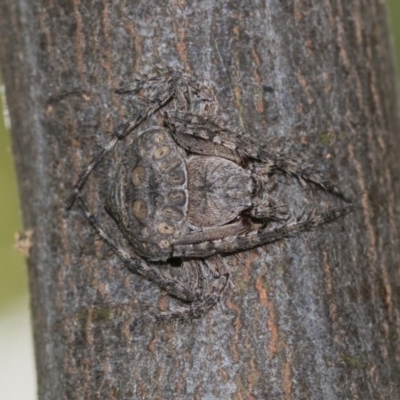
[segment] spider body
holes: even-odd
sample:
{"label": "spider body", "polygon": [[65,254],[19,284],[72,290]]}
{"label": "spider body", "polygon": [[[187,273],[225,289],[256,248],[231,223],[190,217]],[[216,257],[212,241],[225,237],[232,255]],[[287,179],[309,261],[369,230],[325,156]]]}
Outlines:
{"label": "spider body", "polygon": [[[313,212],[307,217],[288,221],[281,205],[271,196],[272,176],[278,172],[311,183],[334,195],[345,199],[337,187],[304,163],[240,135],[227,127],[218,116],[218,104],[212,90],[192,76],[168,67],[165,72],[159,72],[136,79],[131,88],[120,89],[118,93],[132,95],[142,104],[139,110],[125,123],[119,126],[110,142],[89,164],[80,177],[70,198],[69,209],[77,198],[85,215],[97,232],[113,249],[130,270],[153,282],[175,297],[192,304],[184,310],[153,318],[158,321],[199,318],[220,300],[228,282],[229,275],[221,256],[250,249],[290,237],[331,221],[349,212],[350,207],[334,208],[318,214]],[[138,135],[126,150],[118,168],[115,178],[105,202],[106,209],[114,220],[127,243],[127,247],[117,245],[105,231],[90,212],[79,194],[92,170],[115,145],[161,109],[164,109],[162,126],[155,126]],[[184,267],[192,271],[197,278],[192,286],[165,274],[158,267],[173,258],[181,258]],[[214,282],[208,279],[203,269],[213,270]],[[275,225],[268,224],[275,219]]]}
{"label": "spider body", "polygon": [[137,253],[151,261],[164,261],[169,258],[184,256],[174,249],[174,243],[180,245],[197,243],[207,240],[216,240],[248,230],[252,221],[248,218],[254,210],[261,186],[257,175],[233,162],[219,157],[190,155],[176,144],[166,129],[153,128],[146,131],[133,142],[126,151],[120,165],[112,188],[106,200],[106,209],[115,220],[126,238]]}

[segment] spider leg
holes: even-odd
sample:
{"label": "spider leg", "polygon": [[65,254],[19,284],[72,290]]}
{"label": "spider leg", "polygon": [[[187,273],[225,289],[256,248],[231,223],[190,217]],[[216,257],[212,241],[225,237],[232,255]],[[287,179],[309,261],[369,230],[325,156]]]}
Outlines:
{"label": "spider leg", "polygon": [[[222,239],[226,237],[230,237],[235,235],[239,235],[247,231],[251,228],[251,222],[248,217],[243,217],[239,219],[239,220],[226,225],[213,227],[204,229],[205,230],[189,232],[184,235],[178,240],[173,243],[178,244],[188,244],[201,243],[205,241]],[[173,257],[175,257],[175,252],[173,252]]]}
{"label": "spider leg", "polygon": [[341,198],[347,202],[351,202],[351,200],[345,197],[337,187],[331,182],[325,179],[310,166],[299,162],[283,153],[270,151],[260,145],[254,140],[242,137],[237,133],[224,126],[218,119],[207,119],[200,115],[194,114],[187,112],[166,112],[164,115],[164,122],[177,143],[188,151],[197,154],[212,156],[217,156],[228,159],[241,165],[246,165],[249,161],[259,163],[258,169],[268,174],[280,171],[285,174],[296,177],[302,181],[308,181],[320,187],[324,190]]}
{"label": "spider leg", "polygon": [[207,269],[213,272],[213,268],[209,264],[214,261],[218,263],[219,259],[219,256],[215,256],[205,260],[190,260],[189,262],[190,266],[198,269],[199,281],[199,290],[201,290],[203,294],[199,300],[192,303],[188,306],[179,308],[176,312],[164,312],[155,316],[140,317],[134,321],[130,328],[132,332],[138,326],[143,325],[148,322],[155,322],[159,324],[163,324],[175,322],[184,322],[199,318],[206,314],[211,309],[221,300],[226,289],[230,281],[230,276],[225,267],[222,268],[218,267],[218,276],[215,280],[214,284],[210,286],[207,282],[208,281],[203,269],[202,263],[207,264]]}
{"label": "spider leg", "polygon": [[[198,282],[194,291],[187,288],[179,281],[167,276],[157,269],[149,268],[143,261],[134,259],[122,248],[117,246],[97,222],[95,217],[91,214],[83,200],[80,196],[77,196],[78,203],[87,219],[101,238],[111,247],[131,272],[135,273],[154,283],[171,295],[186,302],[192,303],[189,306],[172,313],[167,312],[156,316],[146,317],[141,320],[142,323],[149,320],[162,324],[177,321],[185,321],[198,318],[204,315],[220,301],[229,282],[229,274],[223,266],[223,271],[219,265],[218,271],[219,275],[216,284],[212,285],[212,289],[210,291],[200,260],[190,260],[191,266],[197,268]],[[207,264],[211,260],[205,260]],[[213,268],[209,267],[212,272]]]}
{"label": "spider leg", "polygon": [[67,201],[67,210],[71,209],[77,197],[87,180],[89,176],[94,169],[103,159],[116,145],[121,140],[125,138],[144,121],[161,108],[170,100],[168,99],[163,102],[159,102],[148,107],[147,109],[136,114],[135,117],[122,124],[117,128],[109,142],[90,162],[85,168],[74,187],[73,192]]}
{"label": "spider leg", "polygon": [[66,209],[69,210],[73,207],[74,203],[86,181],[93,170],[100,162],[104,157],[107,154],[115,147],[119,140],[117,136],[114,136],[109,142],[91,161],[85,168],[79,177],[77,182],[74,187],[72,194],[68,197]]}
{"label": "spider leg", "polygon": [[208,290],[208,283],[205,275],[203,271],[203,267],[204,261],[199,259],[191,259],[189,260],[184,260],[181,267],[183,270],[188,281],[190,286],[195,294],[198,300],[203,300],[205,294]]}
{"label": "spider leg", "polygon": [[185,80],[179,71],[168,69],[165,73],[155,75],[149,78],[137,79],[134,85],[129,88],[122,88],[116,91],[120,94],[138,94],[142,91],[144,92],[142,96],[145,106],[135,113],[133,117],[118,126],[109,142],[89,163],[85,168],[74,187],[73,191],[67,200],[67,210],[71,209],[77,197],[87,180],[93,170],[116,145],[119,141],[124,139],[146,120],[170,102],[176,95],[182,91],[181,87],[185,85]]}
{"label": "spider leg", "polygon": [[149,267],[146,263],[139,259],[134,259],[121,247],[116,244],[102,228],[97,222],[96,218],[91,214],[83,200],[79,195],[77,198],[79,205],[83,211],[86,218],[90,223],[100,237],[114,250],[117,255],[130,271],[137,274],[154,283],[171,295],[186,302],[193,302],[197,299],[195,293],[191,290],[187,288],[179,281],[165,275],[158,269]]}
{"label": "spider leg", "polygon": [[268,204],[263,204],[257,205],[250,210],[249,211],[249,215],[254,218],[261,221],[266,220],[271,220],[280,221],[285,220],[289,217],[287,206],[283,205],[277,205],[274,201],[270,200]]}
{"label": "spider leg", "polygon": [[162,313],[159,315],[155,316],[149,319],[161,324],[168,323],[176,321],[180,322],[184,322],[190,320],[199,318],[208,313],[221,299],[228,282],[227,278],[224,285],[220,290],[215,289],[212,293],[207,296],[201,301],[192,303],[189,307],[179,310],[175,312],[167,313]]}
{"label": "spider leg", "polygon": [[[215,256],[203,261],[207,264],[214,262],[217,262],[219,271],[218,270],[219,275],[209,291],[207,284],[207,292],[201,300],[194,302],[187,307],[182,308],[175,312],[162,313],[156,316],[150,317],[150,319],[160,324],[174,322],[174,321],[183,322],[194,319],[200,318],[208,312],[221,300],[230,280],[230,274],[219,260],[219,256]],[[201,280],[205,281],[207,280],[204,276],[204,272],[199,264],[199,275]],[[211,266],[207,265],[207,267],[211,272],[215,269]]]}
{"label": "spider leg", "polygon": [[317,215],[312,214],[304,220],[289,224],[285,224],[274,228],[262,228],[258,230],[252,230],[242,235],[229,237],[221,239],[188,244],[182,243],[174,243],[173,255],[177,257],[186,257],[190,258],[205,257],[209,257],[216,254],[225,254],[248,250],[256,247],[281,240],[287,238],[292,237],[302,232],[310,231],[317,226],[330,222],[350,212],[352,208],[351,206],[341,208],[333,209]]}

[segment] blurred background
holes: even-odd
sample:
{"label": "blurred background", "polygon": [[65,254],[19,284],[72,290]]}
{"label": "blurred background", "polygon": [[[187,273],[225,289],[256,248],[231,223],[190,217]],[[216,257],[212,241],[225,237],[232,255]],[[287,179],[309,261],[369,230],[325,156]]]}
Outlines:
{"label": "blurred background", "polygon": [[[33,355],[33,349],[30,328],[29,303],[25,262],[25,258],[13,248],[16,233],[23,230],[19,205],[18,192],[8,129],[9,125],[7,111],[5,106],[4,87],[0,86],[1,90],[0,117],[0,253],[0,391],[2,399],[11,400],[31,400],[36,399],[36,388]],[[397,65],[400,66],[400,0],[387,0],[397,59]]]}

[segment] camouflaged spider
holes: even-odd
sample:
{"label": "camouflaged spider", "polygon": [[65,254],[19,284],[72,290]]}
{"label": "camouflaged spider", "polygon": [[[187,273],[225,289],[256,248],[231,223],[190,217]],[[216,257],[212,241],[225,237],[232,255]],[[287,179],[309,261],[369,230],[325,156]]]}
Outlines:
{"label": "camouflaged spider", "polygon": [[[127,122],[118,128],[107,146],[95,157],[82,174],[69,200],[68,209],[77,199],[86,216],[97,232],[112,248],[129,269],[161,287],[171,295],[190,304],[182,310],[153,318],[158,321],[194,318],[200,317],[219,301],[227,285],[229,274],[221,260],[221,255],[239,252],[289,237],[335,219],[349,212],[349,207],[335,209],[292,222],[283,219],[282,210],[271,196],[268,189],[271,175],[278,171],[308,181],[345,200],[338,188],[310,168],[278,152],[271,151],[229,129],[218,116],[218,103],[212,90],[192,76],[174,69],[168,68],[136,79],[131,87],[120,89],[118,93],[136,96],[141,104],[140,110]],[[106,200],[106,209],[115,221],[128,244],[125,248],[115,244],[89,211],[79,194],[92,170],[116,144],[163,108],[163,126],[152,127],[139,135],[127,149],[119,166],[115,181]],[[197,280],[194,289],[162,272],[156,263],[166,262],[177,257],[197,271]],[[217,264],[215,280],[210,284],[204,274],[201,262]],[[269,220],[282,221],[278,226],[268,227]]]}

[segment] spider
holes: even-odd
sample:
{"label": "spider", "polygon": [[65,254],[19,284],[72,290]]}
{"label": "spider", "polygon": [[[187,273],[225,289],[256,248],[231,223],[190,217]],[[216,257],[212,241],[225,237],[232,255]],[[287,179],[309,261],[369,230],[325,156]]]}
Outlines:
{"label": "spider", "polygon": [[[288,219],[283,207],[271,195],[272,176],[278,172],[309,182],[348,202],[337,187],[307,166],[284,154],[270,150],[251,139],[246,138],[229,128],[219,116],[218,103],[212,89],[193,76],[176,69],[166,68],[136,78],[131,86],[118,89],[117,93],[133,96],[139,105],[138,110],[129,120],[118,127],[109,143],[87,166],[81,175],[68,202],[69,210],[76,200],[94,229],[131,271],[154,283],[171,295],[187,304],[185,308],[151,317],[158,322],[198,318],[205,314],[220,301],[229,281],[229,272],[223,261],[223,256],[240,252],[290,237],[332,221],[350,211],[351,205],[333,209],[296,220]],[[114,182],[105,201],[106,211],[114,220],[125,241],[125,245],[117,245],[96,220],[81,197],[80,192],[93,169],[117,144],[156,113],[162,114],[162,124],[144,130],[127,148],[118,168]],[[168,263],[177,258],[195,274],[195,285],[189,285],[163,272],[160,263]],[[206,268],[212,271],[212,280],[207,277]]]}

